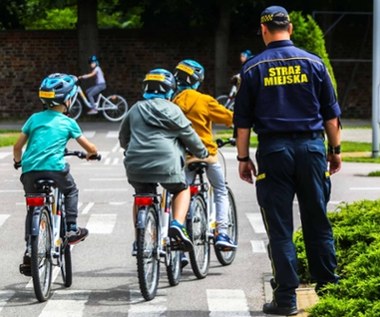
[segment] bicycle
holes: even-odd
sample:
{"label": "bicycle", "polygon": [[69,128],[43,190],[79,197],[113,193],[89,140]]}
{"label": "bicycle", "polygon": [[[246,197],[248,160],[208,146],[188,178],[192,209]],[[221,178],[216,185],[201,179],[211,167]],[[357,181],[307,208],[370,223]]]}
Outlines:
{"label": "bicycle", "polygon": [[[196,161],[188,165],[189,170],[195,171],[194,180],[190,186],[191,196],[191,201],[189,211],[187,218],[187,227],[189,235],[192,239],[194,247],[193,251],[189,252],[191,266],[193,271],[197,278],[201,279],[207,276],[210,262],[210,245],[215,243],[214,239],[216,231],[216,213],[212,188],[204,177],[208,164],[202,161]],[[236,244],[238,241],[238,223],[236,205],[232,190],[227,186],[229,206],[228,211],[228,234]],[[214,246],[214,250],[219,263],[225,266],[230,265],[233,261],[236,254],[236,250],[222,250]],[[235,145],[235,139],[231,138],[226,141],[219,139],[217,141],[218,147],[220,148],[227,144]],[[226,168],[225,159],[221,151],[218,152],[224,163],[224,173],[226,176]]]}
{"label": "bicycle", "polygon": [[[64,196],[52,179],[41,178],[37,180],[35,184],[39,193],[25,193],[27,212],[30,215],[29,232],[27,247],[31,260],[31,266],[20,265],[20,273],[32,276],[35,295],[39,302],[44,302],[51,296],[51,290],[53,266],[59,267],[62,275],[63,283],[65,287],[70,287],[72,283],[72,272],[71,249],[66,236],[66,220],[64,200]],[[64,156],[76,156],[81,159],[86,158],[86,153],[79,151],[67,151]],[[90,158],[100,160],[102,156],[98,155]]]}
{"label": "bicycle", "polygon": [[232,82],[232,86],[230,91],[228,95],[226,94],[221,95],[216,98],[216,99],[219,103],[223,105],[228,109],[232,111],[233,111],[234,107],[235,99],[237,92],[238,88],[238,80],[234,75]]}
{"label": "bicycle", "polygon": [[140,290],[144,299],[148,301],[153,299],[156,295],[159,281],[160,269],[160,261],[163,256],[169,282],[172,287],[178,285],[181,277],[181,267],[179,246],[175,241],[170,239],[168,234],[169,230],[169,225],[172,219],[171,206],[171,195],[168,191],[164,190],[162,194],[138,194],[134,195],[134,200],[137,211],[137,217],[135,225],[136,230],[137,262],[137,267]]}
{"label": "bicycle", "polygon": [[[105,118],[110,121],[113,122],[121,121],[125,116],[128,110],[128,105],[126,100],[122,96],[115,94],[106,97],[101,93],[99,93],[95,103],[95,110],[102,111]],[[83,111],[83,107],[81,102],[78,97],[78,94],[82,101],[89,108],[91,108],[91,105],[83,91],[81,87],[78,83],[79,81],[77,83],[78,89],[76,93],[73,97],[69,112],[70,117],[76,120],[79,118]]]}

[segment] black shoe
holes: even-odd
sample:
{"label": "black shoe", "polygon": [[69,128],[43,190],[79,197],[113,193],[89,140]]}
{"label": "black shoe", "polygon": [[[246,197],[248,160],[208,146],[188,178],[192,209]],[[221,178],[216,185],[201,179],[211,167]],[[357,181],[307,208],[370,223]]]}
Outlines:
{"label": "black shoe", "polygon": [[68,243],[71,245],[76,244],[82,241],[89,235],[89,231],[85,228],[80,228],[78,227],[76,231],[68,231],[66,234],[66,235],[68,239]]}
{"label": "black shoe", "polygon": [[31,260],[30,256],[26,255],[25,254],[23,258],[23,262],[24,263],[20,264],[19,269],[20,273],[26,276],[31,276]]}
{"label": "black shoe", "polygon": [[279,306],[273,301],[269,303],[265,303],[263,306],[263,311],[265,314],[269,314],[286,316],[297,315],[298,313],[297,307],[295,306]]}
{"label": "black shoe", "polygon": [[274,290],[277,286],[277,283],[276,283],[274,278],[271,278],[270,281],[271,288]]}
{"label": "black shoe", "polygon": [[181,259],[180,257],[181,263],[181,269],[182,269],[189,264],[189,261],[185,253],[183,252],[181,252]]}

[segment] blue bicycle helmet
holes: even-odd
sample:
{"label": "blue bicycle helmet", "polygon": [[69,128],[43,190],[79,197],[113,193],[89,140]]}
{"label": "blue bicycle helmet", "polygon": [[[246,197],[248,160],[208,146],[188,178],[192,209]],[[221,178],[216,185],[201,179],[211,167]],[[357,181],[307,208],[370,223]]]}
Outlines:
{"label": "blue bicycle helmet", "polygon": [[40,86],[39,91],[39,97],[43,104],[47,105],[51,107],[64,104],[68,100],[74,96],[77,91],[76,77],[71,75],[59,73],[54,73],[44,78]]}
{"label": "blue bicycle helmet", "polygon": [[204,80],[205,72],[204,67],[196,61],[191,59],[187,59],[182,61],[176,66],[174,74],[175,77],[179,86],[192,87],[190,88],[197,89]]}
{"label": "blue bicycle helmet", "polygon": [[173,95],[176,88],[176,82],[174,77],[172,73],[167,70],[161,68],[157,68],[148,72],[143,80],[143,84],[142,88],[143,92],[143,97],[146,99],[159,98],[166,99],[170,99]]}
{"label": "blue bicycle helmet", "polygon": [[96,55],[93,55],[89,57],[88,62],[89,64],[94,63],[96,63],[96,65],[99,65],[99,63],[98,59]]}
{"label": "blue bicycle helmet", "polygon": [[241,55],[245,55],[247,59],[253,56],[252,52],[248,49],[247,49],[243,51],[242,50]]}

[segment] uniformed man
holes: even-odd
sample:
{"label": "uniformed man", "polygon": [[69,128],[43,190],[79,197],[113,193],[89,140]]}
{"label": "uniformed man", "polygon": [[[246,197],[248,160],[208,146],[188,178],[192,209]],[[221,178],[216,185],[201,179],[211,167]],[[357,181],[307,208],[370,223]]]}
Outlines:
{"label": "uniformed man", "polygon": [[[293,232],[293,199],[297,195],[310,273],[316,284],[317,293],[328,283],[336,283],[339,278],[335,275],[336,259],[332,229],[326,214],[331,189],[330,176],[341,169],[340,142],[340,119],[341,111],[327,69],[319,57],[294,46],[290,38],[292,27],[288,13],[282,6],[270,6],[261,13],[261,34],[267,49],[246,62],[241,71],[242,82],[236,98],[234,117],[234,123],[237,130],[237,145],[240,177],[251,184],[255,175],[258,201],[266,228],[269,241],[268,248],[273,270],[273,301],[263,305],[263,313],[282,315],[297,315],[296,289],[299,284],[297,272],[297,254],[292,240]],[[250,131],[252,127],[257,134],[259,143],[256,155],[258,171],[249,156]],[[327,156],[324,141],[324,131],[328,141]]]}

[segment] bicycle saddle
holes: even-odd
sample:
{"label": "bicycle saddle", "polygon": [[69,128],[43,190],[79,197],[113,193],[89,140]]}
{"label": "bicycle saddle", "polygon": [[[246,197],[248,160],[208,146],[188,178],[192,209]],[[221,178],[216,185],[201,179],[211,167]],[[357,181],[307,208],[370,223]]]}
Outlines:
{"label": "bicycle saddle", "polygon": [[56,187],[56,184],[54,180],[50,179],[37,179],[35,182],[37,189],[43,189],[47,187]]}
{"label": "bicycle saddle", "polygon": [[191,171],[196,171],[196,172],[204,170],[208,168],[208,163],[207,163],[203,161],[199,161],[197,162],[193,162],[189,163],[188,168]]}

